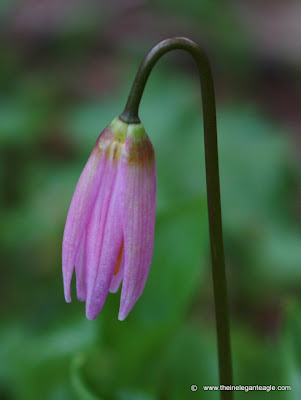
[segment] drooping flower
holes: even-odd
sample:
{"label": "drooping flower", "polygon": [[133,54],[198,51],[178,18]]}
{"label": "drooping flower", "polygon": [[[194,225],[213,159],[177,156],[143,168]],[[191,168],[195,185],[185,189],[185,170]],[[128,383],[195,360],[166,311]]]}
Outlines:
{"label": "drooping flower", "polygon": [[65,300],[71,302],[70,284],[75,267],[77,294],[78,299],[86,302],[86,316],[90,319],[95,319],[104,305],[108,292],[116,292],[122,281],[122,288],[118,320],[125,319],[143,292],[151,263],[154,240],[156,197],[156,171],[154,150],[142,124],[127,124],[117,117],[100,135],[81,175],[74,193],[68,214],[64,232],[62,257],[63,261],[63,273]]}

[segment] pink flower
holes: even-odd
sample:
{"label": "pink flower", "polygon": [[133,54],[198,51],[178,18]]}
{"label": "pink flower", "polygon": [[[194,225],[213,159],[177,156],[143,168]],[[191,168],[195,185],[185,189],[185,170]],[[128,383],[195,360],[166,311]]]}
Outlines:
{"label": "pink flower", "polygon": [[90,319],[95,319],[104,305],[108,292],[116,292],[123,280],[118,319],[124,320],[142,294],[149,271],[153,252],[155,221],[156,195],[156,172],[154,150],[142,124],[127,124],[117,117],[100,135],[81,175],[74,193],[68,214],[64,232],[62,257],[63,261],[63,273],[65,300],[71,302],[70,286],[74,267],[75,266],[77,294],[79,300],[86,302],[86,316]]}

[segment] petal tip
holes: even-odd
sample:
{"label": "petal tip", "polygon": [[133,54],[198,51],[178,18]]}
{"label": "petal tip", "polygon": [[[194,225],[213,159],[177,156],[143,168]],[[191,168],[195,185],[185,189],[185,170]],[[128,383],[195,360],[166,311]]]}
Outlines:
{"label": "petal tip", "polygon": [[111,288],[110,287],[109,292],[113,294],[118,292],[119,288],[120,287],[117,288],[113,287],[115,288]]}
{"label": "petal tip", "polygon": [[86,296],[81,294],[78,294],[77,297],[78,300],[82,302],[86,301]]}
{"label": "petal tip", "polygon": [[119,310],[118,319],[120,321],[124,321],[127,317],[130,312],[130,310],[125,310],[121,309]]}
{"label": "petal tip", "polygon": [[68,303],[72,302],[71,301],[71,288],[70,286],[71,282],[68,282],[67,279],[66,280],[64,276],[64,285],[63,283],[64,289],[64,293],[65,301]]}
{"label": "petal tip", "polygon": [[72,298],[71,300],[71,294],[69,293],[65,293],[65,300],[67,303],[71,303]]}
{"label": "petal tip", "polygon": [[98,316],[91,316],[86,314],[87,319],[91,321],[95,320],[97,317]]}
{"label": "petal tip", "polygon": [[91,307],[87,307],[87,302],[86,305],[86,317],[91,320],[92,320],[96,319],[99,313],[94,311],[96,310]]}
{"label": "petal tip", "polygon": [[86,315],[87,319],[91,320],[95,320],[97,318],[98,314],[97,312],[96,314],[94,310],[90,310],[86,309]]}
{"label": "petal tip", "polygon": [[102,309],[102,305],[95,304],[91,303],[87,298],[86,303],[86,317],[90,320],[95,320],[101,311]]}
{"label": "petal tip", "polygon": [[126,317],[126,315],[120,314],[118,316],[118,320],[120,321],[124,321]]}

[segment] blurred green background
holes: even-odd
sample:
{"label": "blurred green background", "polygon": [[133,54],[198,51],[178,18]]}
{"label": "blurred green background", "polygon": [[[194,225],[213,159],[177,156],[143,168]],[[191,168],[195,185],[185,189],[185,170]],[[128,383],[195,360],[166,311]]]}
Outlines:
{"label": "blurred green background", "polygon": [[[265,1],[237,0],[221,3],[216,0],[190,1],[113,0],[109,2],[74,0],[0,0],[0,60],[0,187],[1,255],[0,400],[67,400],[71,399],[146,400],[218,399],[218,392],[203,392],[202,385],[218,385],[215,329],[207,218],[204,155],[200,93],[196,67],[188,55],[179,51],[168,55],[158,63],[148,82],[141,106],[141,118],[155,147],[158,173],[158,199],[155,248],[152,266],[144,293],[125,322],[117,321],[120,294],[110,295],[97,321],[85,319],[84,305],[75,300],[70,304],[64,302],[61,273],[61,244],[66,215],[77,180],[100,132],[122,111],[138,65],[148,50],[160,40],[175,35],[188,36],[204,47],[211,59],[216,88],[224,234],[230,305],[235,383],[243,385],[292,385],[292,391],[267,394],[263,392],[237,393],[235,399],[301,399],[301,236],[300,231],[301,209],[300,171],[301,95],[301,4],[297,1]],[[198,391],[190,392],[191,384],[199,385]]]}

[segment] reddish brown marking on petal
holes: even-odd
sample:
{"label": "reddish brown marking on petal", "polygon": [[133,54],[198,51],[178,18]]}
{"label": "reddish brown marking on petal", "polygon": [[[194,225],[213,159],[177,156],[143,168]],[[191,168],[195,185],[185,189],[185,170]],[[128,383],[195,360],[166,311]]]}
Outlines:
{"label": "reddish brown marking on petal", "polygon": [[113,275],[117,275],[119,271],[121,263],[122,255],[124,248],[124,242],[123,242],[120,248],[118,256],[117,264]]}
{"label": "reddish brown marking on petal", "polygon": [[112,158],[115,162],[117,160],[118,148],[117,146],[114,146]]}
{"label": "reddish brown marking on petal", "polygon": [[114,140],[111,145],[108,152],[109,158],[115,163],[121,158],[122,154],[123,147],[119,140]]}
{"label": "reddish brown marking on petal", "polygon": [[147,137],[142,140],[132,140],[129,146],[128,155],[128,163],[139,164],[145,165],[146,163],[153,162],[154,160],[154,150],[151,142],[149,138]]}
{"label": "reddish brown marking on petal", "polygon": [[102,156],[104,152],[104,150],[106,151],[109,145],[113,140],[114,138],[114,134],[110,128],[111,127],[106,127],[101,133],[98,138],[94,147],[93,151],[97,152],[99,156]]}

